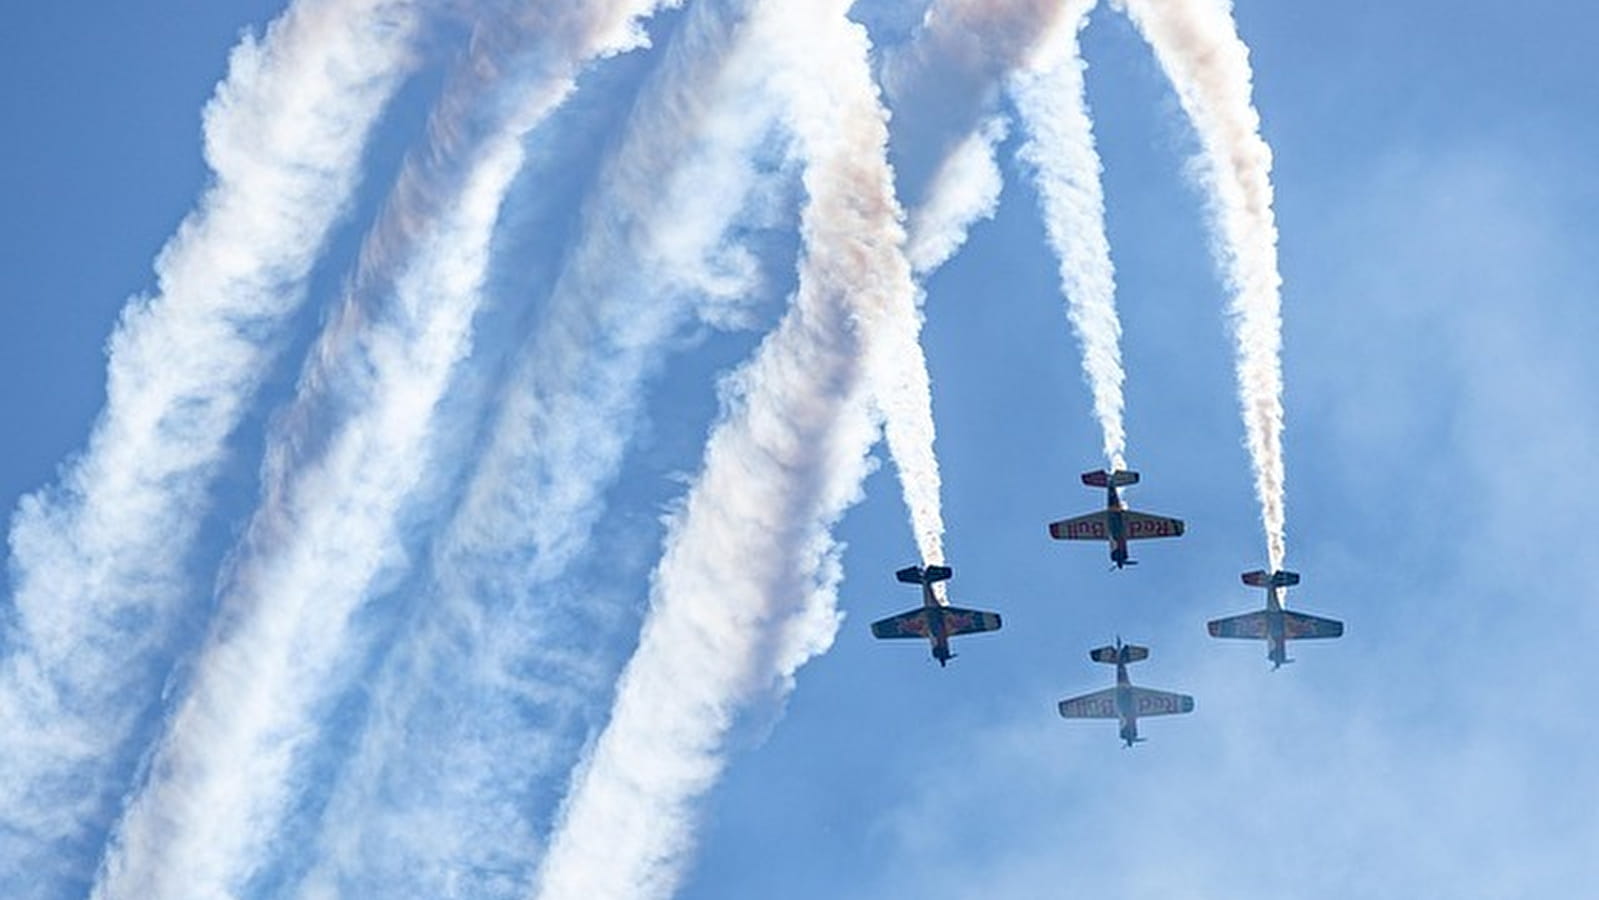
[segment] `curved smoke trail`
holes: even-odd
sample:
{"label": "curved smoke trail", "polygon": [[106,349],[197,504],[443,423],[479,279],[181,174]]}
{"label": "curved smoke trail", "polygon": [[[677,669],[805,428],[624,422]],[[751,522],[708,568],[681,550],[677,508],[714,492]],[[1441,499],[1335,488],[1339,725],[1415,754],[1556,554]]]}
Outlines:
{"label": "curved smoke trail", "polygon": [[1057,34],[1041,42],[1038,56],[1013,79],[1012,88],[1028,138],[1019,154],[1034,172],[1048,238],[1058,260],[1062,290],[1067,300],[1067,315],[1081,346],[1083,370],[1093,397],[1094,414],[1102,430],[1104,455],[1112,470],[1125,469],[1123,371],[1120,347],[1121,328],[1116,308],[1114,271],[1105,227],[1101,161],[1095,148],[1077,36],[1096,0],[1066,0]]}
{"label": "curved smoke trail", "polygon": [[1271,179],[1271,150],[1260,134],[1260,118],[1252,103],[1252,77],[1247,48],[1237,32],[1227,0],[1119,0],[1153,48],[1199,136],[1203,150],[1201,177],[1220,236],[1216,252],[1234,296],[1231,309],[1238,354],[1236,369],[1248,448],[1251,455],[1271,570],[1281,569],[1285,555],[1285,479],[1282,438],[1284,419],[1282,395],[1280,287]]}
{"label": "curved smoke trail", "polygon": [[[352,617],[367,595],[407,565],[397,520],[430,461],[430,430],[455,366],[469,351],[471,320],[481,301],[489,246],[505,192],[523,162],[522,138],[567,98],[585,61],[637,46],[643,39],[636,22],[658,5],[642,0],[593,12],[533,7],[475,36],[474,51],[431,120],[428,152],[410,160],[368,248],[368,265],[313,354],[294,407],[269,448],[262,501],[222,599],[222,624],[196,664],[192,685],[167,726],[149,781],[133,799],[108,851],[96,896],[234,896],[264,869],[288,805],[299,790],[297,767],[349,672],[339,669],[350,649]],[[342,419],[308,452],[310,424],[327,409]],[[398,236],[407,243],[403,253],[386,243]]]}
{"label": "curved smoke trail", "polygon": [[0,688],[0,889],[7,897],[83,892],[133,765],[139,732],[158,699],[181,619],[205,600],[185,567],[228,441],[273,362],[285,325],[304,302],[311,266],[354,191],[368,135],[414,61],[411,45],[419,21],[414,3],[398,0],[307,0],[294,4],[258,38],[247,35],[231,54],[228,73],[204,112],[205,156],[215,180],[156,260],[158,294],[130,302],[109,345],[107,401],[83,455],[64,469],[59,487],[23,499],[10,534],[15,589]]}
{"label": "curved smoke trail", "polygon": [[619,685],[610,721],[578,775],[540,873],[542,898],[658,897],[673,891],[690,844],[695,804],[722,770],[726,732],[740,711],[759,698],[788,692],[796,668],[830,644],[837,622],[834,591],[840,572],[829,528],[858,496],[876,431],[867,408],[881,322],[913,310],[915,289],[902,250],[904,238],[886,159],[886,119],[868,70],[865,32],[845,18],[842,2],[818,12],[814,4],[764,4],[749,21],[773,65],[806,159],[807,204],[801,221],[805,249],[794,306],[732,382],[728,410],[708,441],[703,472],[671,528],[640,643]]}

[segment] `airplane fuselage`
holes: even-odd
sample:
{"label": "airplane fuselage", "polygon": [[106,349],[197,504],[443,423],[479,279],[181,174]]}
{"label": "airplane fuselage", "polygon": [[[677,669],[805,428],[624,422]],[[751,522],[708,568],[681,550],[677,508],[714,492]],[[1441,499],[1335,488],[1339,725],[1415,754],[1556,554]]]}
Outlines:
{"label": "airplane fuselage", "polygon": [[949,644],[949,628],[943,608],[931,583],[922,584],[924,606],[929,609],[928,620],[929,636],[932,642],[932,655],[943,668],[953,656]]}
{"label": "airplane fuselage", "polygon": [[1137,701],[1127,673],[1125,662],[1117,662],[1117,682],[1115,694],[1115,701],[1119,724],[1119,735],[1125,746],[1130,747],[1141,740],[1138,735],[1137,722]]}
{"label": "airplane fuselage", "polygon": [[1286,625],[1278,587],[1273,587],[1268,590],[1268,603],[1266,611],[1268,658],[1275,669],[1291,661],[1287,656],[1286,643]]}
{"label": "airplane fuselage", "polygon": [[1107,487],[1107,537],[1111,544],[1110,556],[1113,563],[1119,569],[1131,563],[1127,542],[1127,528],[1123,505],[1116,488],[1113,484]]}

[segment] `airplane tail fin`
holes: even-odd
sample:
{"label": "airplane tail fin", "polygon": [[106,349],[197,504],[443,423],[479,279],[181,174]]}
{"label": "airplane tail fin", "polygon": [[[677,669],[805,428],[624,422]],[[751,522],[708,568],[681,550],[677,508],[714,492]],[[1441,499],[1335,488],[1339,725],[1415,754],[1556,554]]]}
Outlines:
{"label": "airplane tail fin", "polygon": [[1138,483],[1140,476],[1136,471],[1121,470],[1111,473],[1101,470],[1083,473],[1080,478],[1086,486],[1105,488],[1110,486],[1121,487]]}
{"label": "airplane tail fin", "polygon": [[952,575],[951,567],[930,565],[925,567],[917,566],[908,567],[895,572],[897,581],[914,584],[930,584],[949,579]]}
{"label": "airplane tail fin", "polygon": [[1279,588],[1300,584],[1301,576],[1295,572],[1280,570],[1269,574],[1262,570],[1243,573],[1242,578],[1244,584],[1255,587],[1272,587]]}
{"label": "airplane tail fin", "polygon": [[1127,644],[1121,646],[1119,655],[1117,647],[1108,645],[1091,650],[1089,655],[1093,661],[1110,664],[1137,662],[1148,658],[1149,649],[1143,646]]}

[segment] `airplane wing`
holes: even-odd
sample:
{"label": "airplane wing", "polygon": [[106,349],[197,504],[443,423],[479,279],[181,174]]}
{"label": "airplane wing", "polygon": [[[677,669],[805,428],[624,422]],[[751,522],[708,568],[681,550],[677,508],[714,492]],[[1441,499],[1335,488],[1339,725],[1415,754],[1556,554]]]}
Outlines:
{"label": "airplane wing", "polygon": [[1267,635],[1267,615],[1264,611],[1244,614],[1207,622],[1208,633],[1213,637],[1224,638],[1265,639]]}
{"label": "airplane wing", "polygon": [[1108,514],[1105,510],[1053,523],[1049,526],[1051,537],[1060,540],[1107,540],[1109,535],[1108,522]]}
{"label": "airplane wing", "polygon": [[998,630],[1001,626],[1001,619],[998,614],[986,611],[965,609],[950,606],[943,609],[947,632],[950,636]]}
{"label": "airplane wing", "polygon": [[1140,717],[1190,713],[1194,707],[1193,697],[1186,695],[1137,687],[1132,688],[1135,713]]}
{"label": "airplane wing", "polygon": [[1064,718],[1118,719],[1115,701],[1115,688],[1108,688],[1096,692],[1060,701],[1058,705],[1059,713]]}
{"label": "airplane wing", "polygon": [[1335,620],[1299,613],[1284,611],[1284,629],[1286,638],[1297,639],[1335,638],[1342,635],[1344,627],[1342,622]]}
{"label": "airplane wing", "polygon": [[930,632],[926,607],[914,610],[886,618],[873,623],[871,629],[874,637],[881,639],[908,638],[926,638]]}
{"label": "airplane wing", "polygon": [[1183,520],[1132,511],[1127,511],[1123,513],[1128,539],[1140,539],[1181,536],[1186,529]]}

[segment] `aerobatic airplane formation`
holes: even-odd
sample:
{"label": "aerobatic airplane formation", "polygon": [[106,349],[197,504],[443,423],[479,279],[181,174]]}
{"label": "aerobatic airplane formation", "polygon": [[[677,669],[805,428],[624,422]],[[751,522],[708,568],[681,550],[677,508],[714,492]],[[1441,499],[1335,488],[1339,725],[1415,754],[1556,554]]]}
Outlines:
{"label": "aerobatic airplane formation", "polygon": [[[1134,686],[1127,675],[1127,665],[1148,658],[1149,648],[1125,643],[1118,636],[1115,644],[1095,648],[1088,654],[1093,661],[1117,666],[1115,686],[1059,701],[1058,714],[1067,719],[1117,719],[1120,738],[1127,747],[1144,740],[1138,733],[1138,718],[1189,713],[1195,708],[1192,696]],[[998,613],[953,607],[934,585],[951,579],[952,568],[940,565],[911,566],[895,572],[899,581],[922,586],[923,607],[873,622],[871,632],[878,639],[925,638],[932,643],[932,655],[943,668],[955,655],[949,647],[953,636],[1000,630],[1001,618]],[[1138,563],[1129,556],[1129,540],[1182,536],[1185,530],[1184,520],[1134,511],[1125,506],[1117,489],[1139,483],[1139,473],[1122,469],[1082,473],[1083,484],[1106,489],[1105,509],[1049,524],[1052,539],[1108,541],[1114,570]],[[1267,590],[1266,609],[1209,621],[1206,626],[1211,637],[1266,640],[1273,671],[1289,661],[1286,646],[1288,640],[1339,638],[1344,631],[1341,621],[1285,610],[1282,592],[1301,581],[1298,572],[1256,570],[1242,574],[1243,584]]]}

